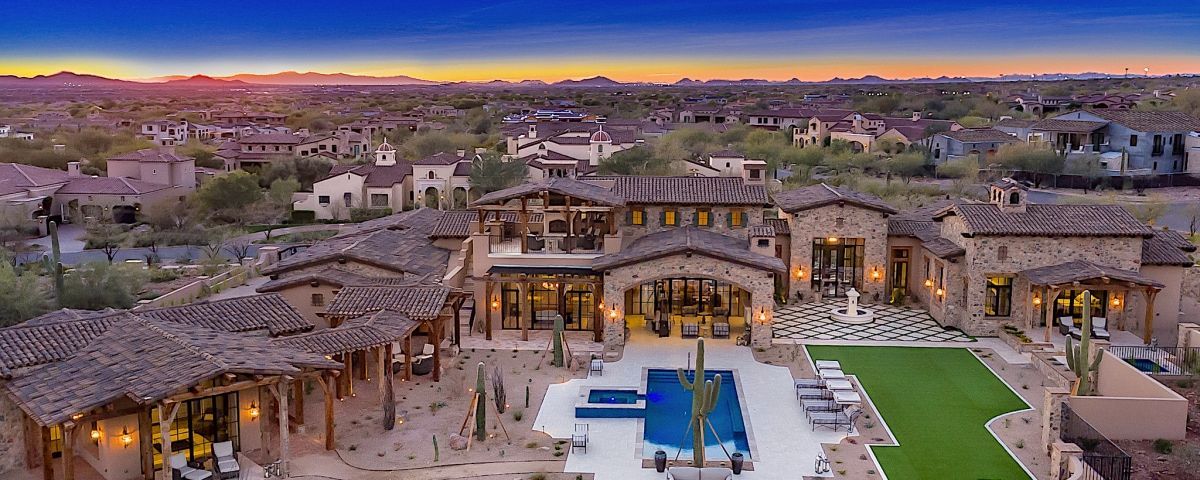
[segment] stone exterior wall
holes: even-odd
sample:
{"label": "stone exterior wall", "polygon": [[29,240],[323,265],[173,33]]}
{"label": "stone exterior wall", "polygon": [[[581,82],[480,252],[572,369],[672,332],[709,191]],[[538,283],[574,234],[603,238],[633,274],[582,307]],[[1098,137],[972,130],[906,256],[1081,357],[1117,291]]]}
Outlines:
{"label": "stone exterior wall", "polygon": [[[760,269],[699,255],[688,256],[680,254],[614,268],[604,273],[604,305],[609,306],[618,305],[624,308],[624,292],[643,283],[665,278],[680,277],[697,277],[715,279],[736,285],[751,294],[750,305],[756,314],[765,309],[766,325],[752,325],[752,337],[756,345],[770,344],[770,324],[774,307],[774,274]],[[623,316],[614,320],[606,319],[603,336],[605,346],[609,348],[624,344],[624,327]]]}
{"label": "stone exterior wall", "polygon": [[[675,228],[694,225],[696,208],[710,208],[712,213],[710,231],[725,235],[743,238],[748,237],[748,226],[755,225],[763,223],[763,207],[756,205],[750,205],[742,207],[715,206],[709,205],[629,205],[625,211],[618,213],[619,230],[624,233],[626,241],[633,241],[645,235]],[[740,227],[730,228],[727,223],[730,211],[741,208],[745,215],[745,224]],[[675,208],[678,216],[678,225],[674,226],[662,225],[662,213],[665,208]],[[640,208],[645,208],[645,220],[644,225],[634,225],[630,224],[629,208]]]}
{"label": "stone exterior wall", "polygon": [[790,264],[793,269],[797,267],[804,269],[804,279],[790,277],[789,298],[795,298],[797,294],[803,295],[805,301],[812,301],[815,293],[811,286],[812,244],[813,238],[864,238],[864,276],[862,280],[861,303],[877,303],[887,300],[884,281],[872,281],[866,273],[875,268],[886,269],[888,257],[887,219],[883,213],[851,205],[830,205],[785,215],[791,231]]}
{"label": "stone exterior wall", "polygon": [[6,477],[6,472],[14,472],[26,468],[25,462],[24,413],[6,395],[0,395],[0,477]]}

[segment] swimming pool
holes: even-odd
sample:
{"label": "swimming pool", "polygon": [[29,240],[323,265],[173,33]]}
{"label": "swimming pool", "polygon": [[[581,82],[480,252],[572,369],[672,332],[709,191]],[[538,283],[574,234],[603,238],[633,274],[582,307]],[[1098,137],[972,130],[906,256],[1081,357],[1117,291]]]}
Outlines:
{"label": "swimming pool", "polygon": [[[652,458],[655,451],[661,449],[667,452],[669,458],[675,458],[677,451],[680,459],[691,458],[692,445],[691,432],[689,427],[692,392],[686,390],[680,384],[675,370],[649,369],[647,373],[646,398],[643,443],[643,458]],[[722,446],[731,454],[739,451],[749,460],[751,456],[748,436],[733,372],[728,370],[705,371],[705,379],[711,379],[717,374],[722,374],[722,383],[717,405],[708,417],[721,440],[720,444],[706,427],[705,446],[706,457],[712,459],[726,459]],[[683,451],[678,452],[682,443]]]}
{"label": "swimming pool", "polygon": [[588,402],[594,404],[634,404],[643,397],[633,390],[609,389],[594,389],[589,391]]}

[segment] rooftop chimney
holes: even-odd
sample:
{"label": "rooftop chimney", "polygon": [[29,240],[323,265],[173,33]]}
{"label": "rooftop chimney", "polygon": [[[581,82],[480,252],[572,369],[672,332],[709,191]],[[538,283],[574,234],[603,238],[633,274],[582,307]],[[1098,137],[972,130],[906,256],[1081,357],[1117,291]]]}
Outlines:
{"label": "rooftop chimney", "polygon": [[916,111],[912,112],[912,120],[914,121],[918,121],[922,119],[922,112],[920,111]]}
{"label": "rooftop chimney", "polygon": [[69,177],[82,177],[81,168],[81,163],[78,161],[67,162],[67,171]]}

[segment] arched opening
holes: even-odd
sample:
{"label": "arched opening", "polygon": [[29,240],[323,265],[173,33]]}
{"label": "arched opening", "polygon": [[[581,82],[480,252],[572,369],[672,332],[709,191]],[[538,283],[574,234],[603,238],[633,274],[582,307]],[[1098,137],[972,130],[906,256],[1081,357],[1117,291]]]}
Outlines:
{"label": "arched opening", "polygon": [[440,208],[440,193],[436,187],[427,187],[424,192],[424,205],[429,208]]}
{"label": "arched opening", "polygon": [[452,209],[465,209],[468,202],[468,193],[465,187],[457,187],[452,190]]}
{"label": "arched opening", "polygon": [[1009,204],[1016,205],[1020,203],[1020,192],[1015,191],[1010,193],[1009,198]]}
{"label": "arched opening", "polygon": [[647,332],[660,336],[679,336],[684,334],[685,324],[699,331],[699,335],[707,337],[739,337],[745,330],[751,307],[752,293],[735,282],[701,275],[685,275],[681,276],[668,276],[645,281],[627,288],[622,293],[623,310],[626,325],[630,330]]}
{"label": "arched opening", "polygon": [[853,152],[858,153],[865,151],[865,146],[862,142],[855,141],[850,142],[850,146]]}
{"label": "arched opening", "polygon": [[136,222],[136,217],[137,209],[135,206],[127,205],[120,205],[112,207],[112,220],[116,223],[130,224]]}

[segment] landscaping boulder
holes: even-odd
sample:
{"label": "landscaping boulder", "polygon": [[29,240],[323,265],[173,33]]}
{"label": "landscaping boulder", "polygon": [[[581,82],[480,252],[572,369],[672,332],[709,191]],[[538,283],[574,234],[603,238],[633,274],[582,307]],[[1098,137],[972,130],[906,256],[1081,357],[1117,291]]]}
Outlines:
{"label": "landscaping boulder", "polygon": [[449,445],[452,450],[464,450],[467,448],[468,440],[467,438],[461,435],[455,434],[451,434],[449,438]]}

